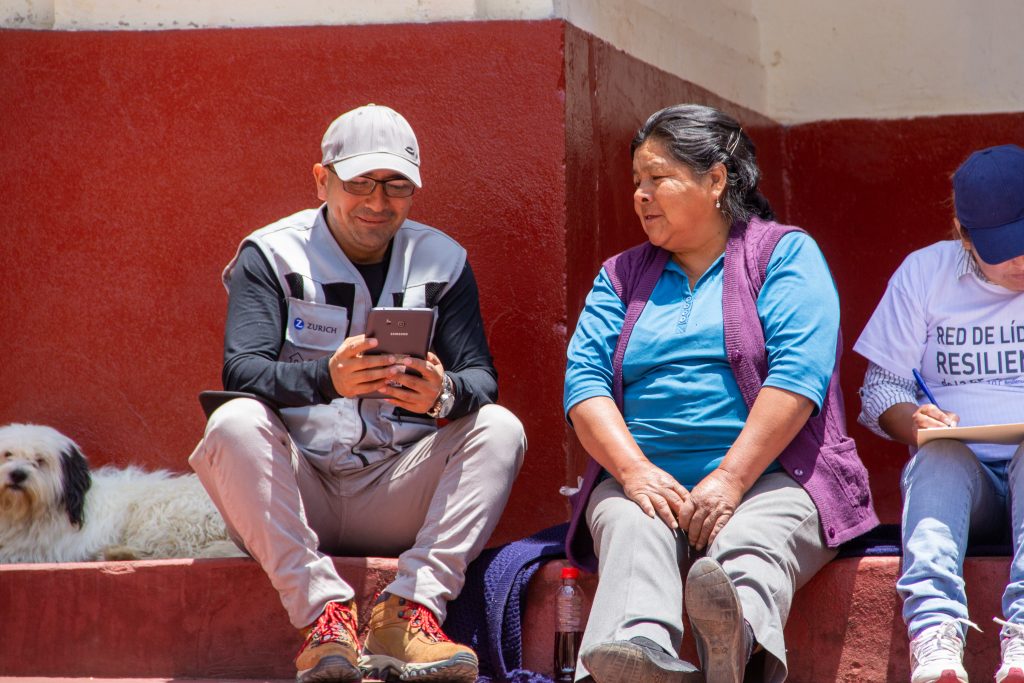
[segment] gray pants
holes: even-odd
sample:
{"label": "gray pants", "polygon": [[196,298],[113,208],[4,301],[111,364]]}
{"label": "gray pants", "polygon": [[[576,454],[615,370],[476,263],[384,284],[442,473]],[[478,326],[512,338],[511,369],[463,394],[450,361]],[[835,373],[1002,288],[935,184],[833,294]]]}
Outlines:
{"label": "gray pants", "polygon": [[[817,510],[803,488],[785,473],[773,473],[762,476],[744,497],[733,516],[706,551],[707,555],[720,563],[736,588],[745,617],[766,654],[762,679],[770,683],[784,682],[787,672],[783,631],[795,591],[836,555],[836,550],[828,548],[821,532]],[[671,652],[678,653],[682,638],[683,583],[688,567],[696,555],[681,532],[678,537],[659,519],[648,518],[637,504],[626,497],[619,482],[608,478],[594,490],[586,514],[598,554],[600,578],[580,650],[603,642],[645,636]],[[577,680],[589,674],[579,662]]]}
{"label": "gray pants", "polygon": [[226,522],[233,537],[261,566],[278,592],[292,624],[300,629],[314,622],[328,602],[350,600],[355,592],[337,573],[330,557],[323,555],[398,556],[398,574],[386,591],[423,604],[444,620],[447,602],[460,593],[467,564],[479,554],[498,522],[523,459],[526,444],[521,422],[507,410],[494,404],[452,422],[392,458],[338,476],[316,468],[293,443],[280,419],[261,402],[237,398],[220,407],[209,419],[205,435],[189,460]]}

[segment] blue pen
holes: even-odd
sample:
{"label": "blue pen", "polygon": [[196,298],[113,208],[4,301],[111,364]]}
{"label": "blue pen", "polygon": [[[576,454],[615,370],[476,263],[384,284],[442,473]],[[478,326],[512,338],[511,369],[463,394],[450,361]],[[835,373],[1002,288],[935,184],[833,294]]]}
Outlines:
{"label": "blue pen", "polygon": [[926,384],[922,376],[917,369],[912,369],[912,372],[919,387],[932,404],[939,407],[935,398]]}

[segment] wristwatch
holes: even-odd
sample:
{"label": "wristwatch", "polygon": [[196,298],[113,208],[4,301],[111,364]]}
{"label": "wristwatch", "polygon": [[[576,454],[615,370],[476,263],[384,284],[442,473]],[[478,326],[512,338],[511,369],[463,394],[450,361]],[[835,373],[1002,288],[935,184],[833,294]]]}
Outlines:
{"label": "wristwatch", "polygon": [[445,373],[443,378],[441,392],[433,405],[426,413],[430,418],[442,418],[447,416],[450,412],[454,403],[454,388],[453,383],[449,375]]}

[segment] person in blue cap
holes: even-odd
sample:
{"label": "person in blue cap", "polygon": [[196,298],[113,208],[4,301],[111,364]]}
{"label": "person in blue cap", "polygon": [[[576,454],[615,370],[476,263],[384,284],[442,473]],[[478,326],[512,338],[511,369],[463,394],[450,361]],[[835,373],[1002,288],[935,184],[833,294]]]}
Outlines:
{"label": "person in blue cap", "polygon": [[1022,444],[969,443],[952,439],[932,440],[917,449],[919,430],[939,427],[1024,423],[1024,149],[1016,145],[1004,145],[973,152],[953,175],[954,208],[953,237],[911,253],[890,279],[886,292],[853,349],[870,361],[863,387],[860,422],[882,436],[909,444],[912,456],[901,477],[904,505],[902,522],[903,566],[897,585],[910,638],[912,683],[966,683],[968,678],[962,662],[967,627],[978,627],[969,620],[962,569],[967,543],[1012,538],[1014,556],[1002,601],[1001,666],[994,679],[999,683],[1024,683],[1024,448]]}

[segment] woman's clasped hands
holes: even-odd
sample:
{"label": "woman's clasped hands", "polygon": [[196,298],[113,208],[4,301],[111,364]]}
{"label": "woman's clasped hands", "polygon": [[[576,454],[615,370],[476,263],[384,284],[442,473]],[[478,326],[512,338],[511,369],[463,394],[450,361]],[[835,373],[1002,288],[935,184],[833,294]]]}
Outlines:
{"label": "woman's clasped hands", "polygon": [[689,491],[666,472],[649,462],[639,463],[621,473],[623,490],[649,517],[661,519],[670,529],[686,534],[689,544],[699,551],[703,551],[715,538],[732,516],[744,493],[742,484],[737,477],[722,469],[715,469]]}

